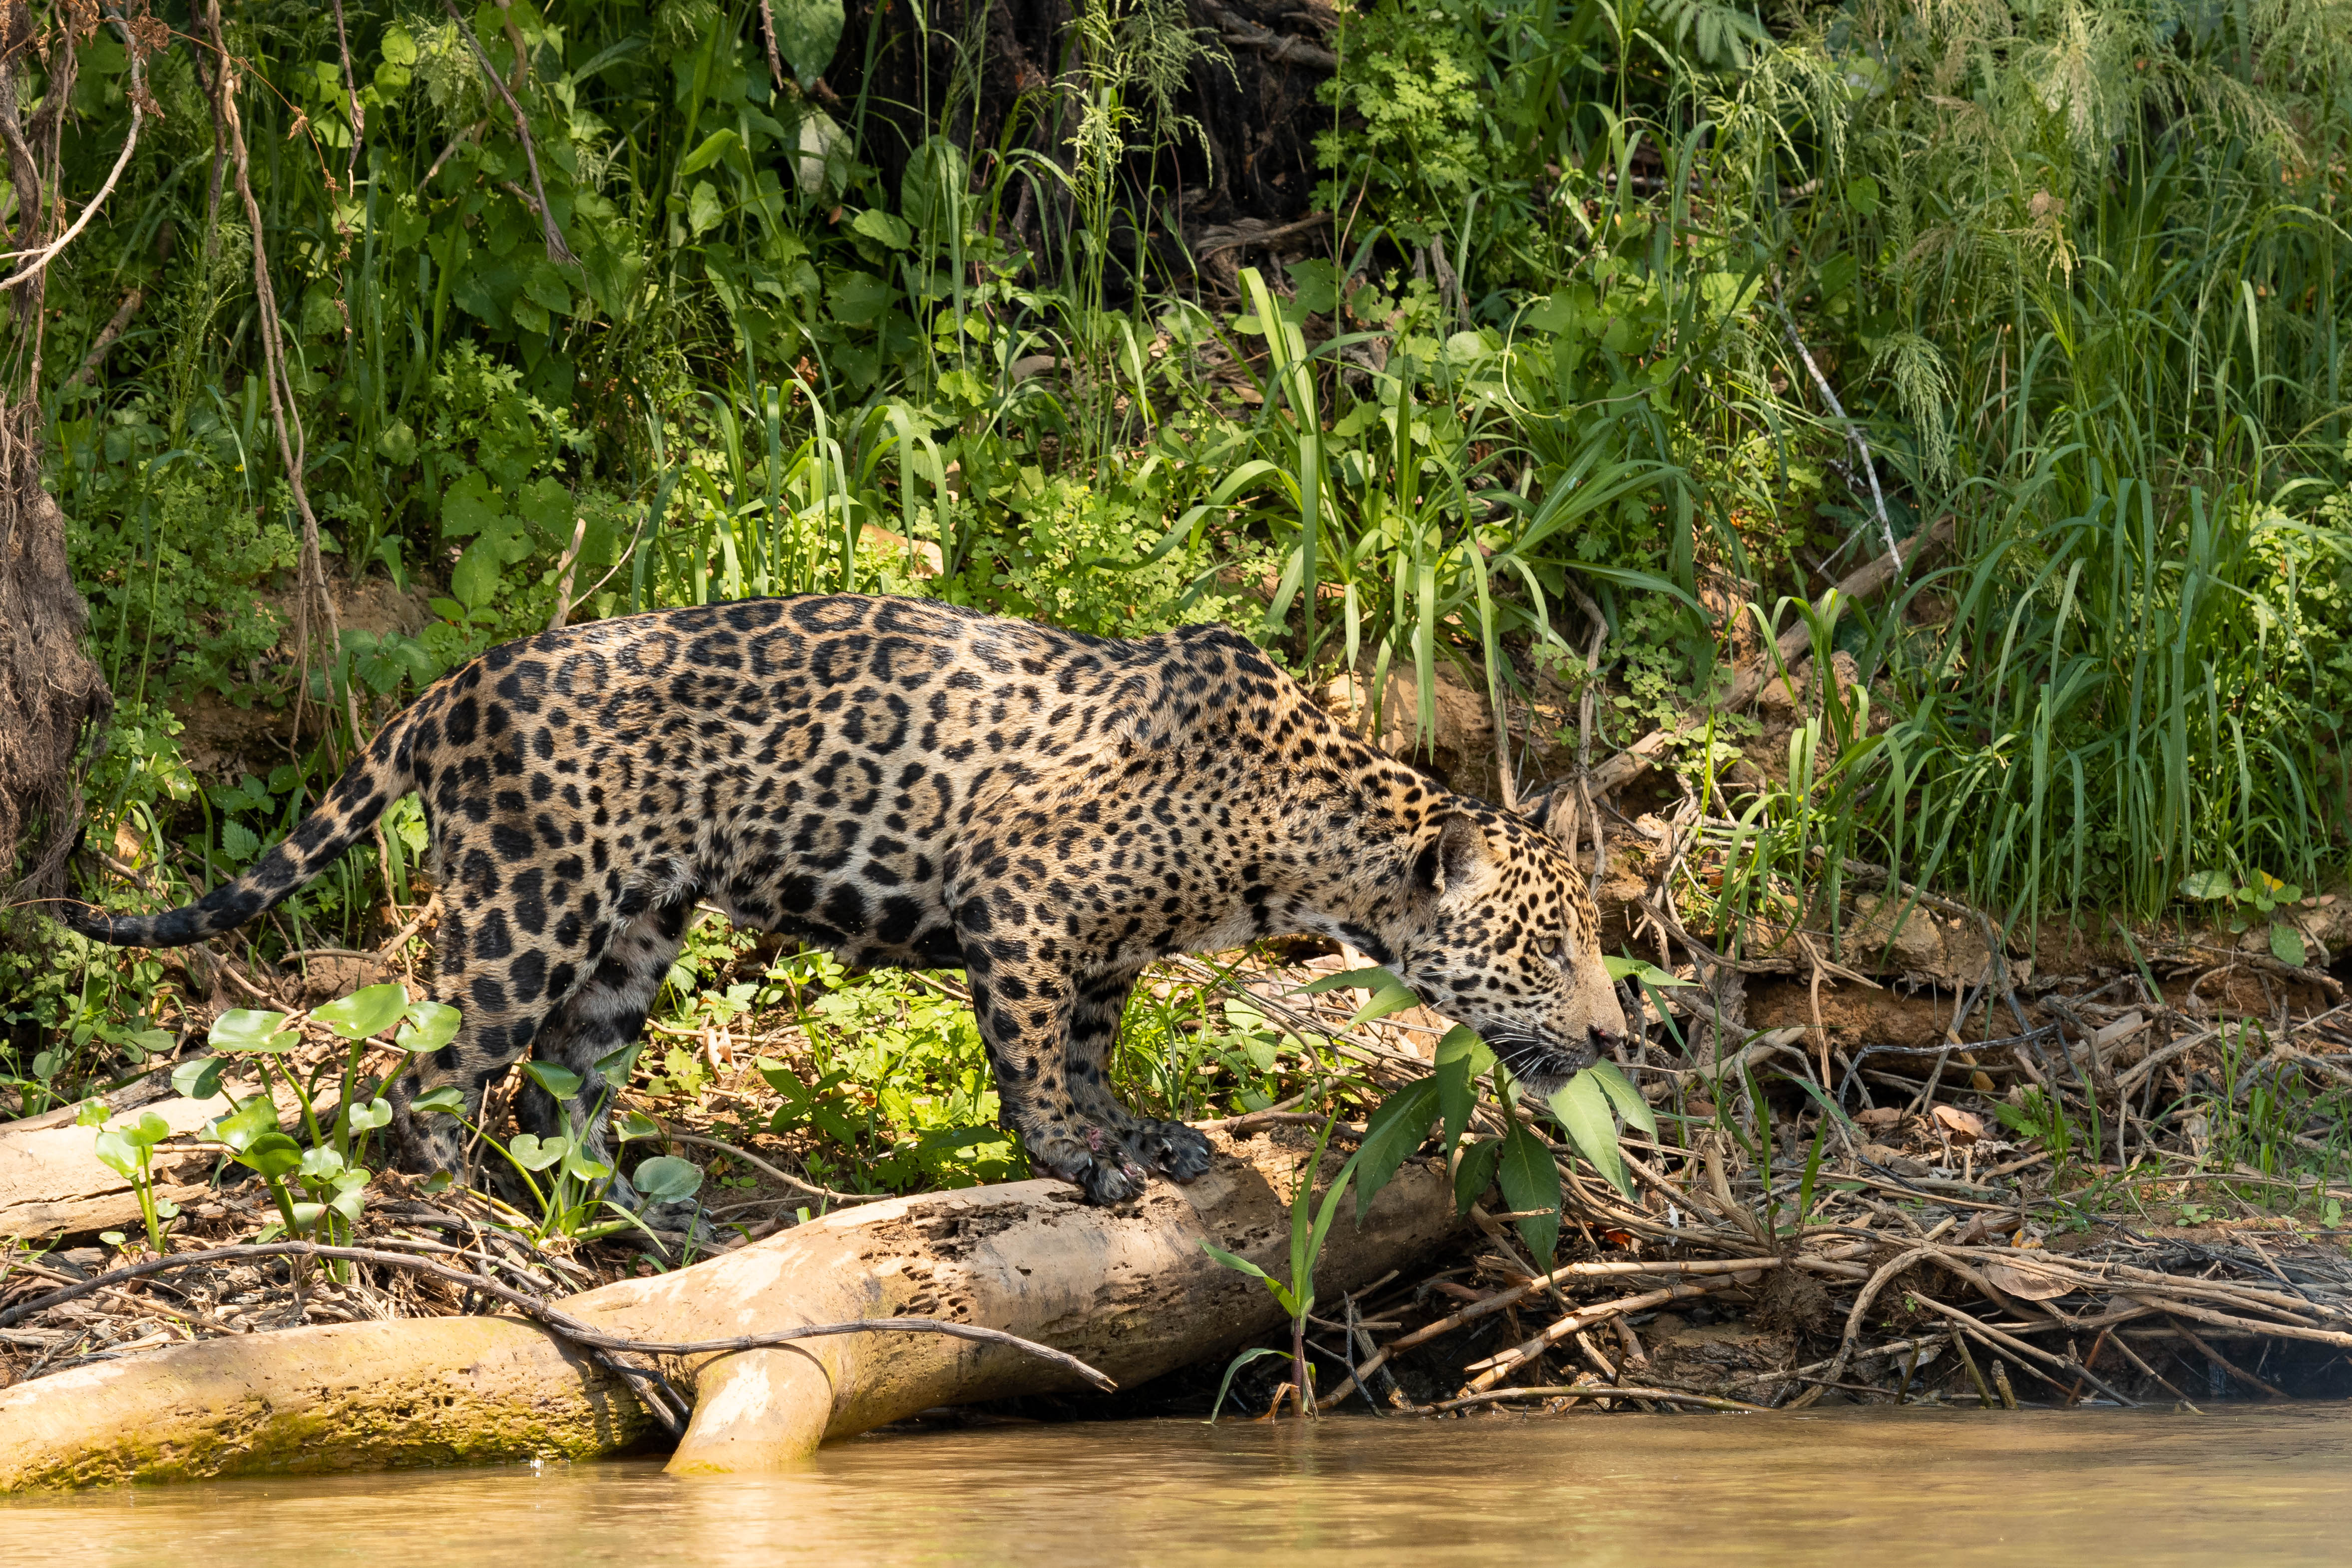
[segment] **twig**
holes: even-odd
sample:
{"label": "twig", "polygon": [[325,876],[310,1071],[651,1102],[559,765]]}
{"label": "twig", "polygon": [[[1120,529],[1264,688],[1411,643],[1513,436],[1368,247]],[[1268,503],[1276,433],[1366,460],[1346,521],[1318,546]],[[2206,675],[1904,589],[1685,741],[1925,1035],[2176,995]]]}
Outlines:
{"label": "twig", "polygon": [[91,381],[97,370],[143,302],[143,288],[134,287],[124,299],[118,310],[97,336],[80,366],[65,381],[61,390],[69,389]]}
{"label": "twig", "polygon": [[2167,1313],[2168,1320],[2180,1335],[2224,1373],[2268,1397],[2284,1399],[2289,1397],[2284,1391],[2240,1367],[2222,1354],[2178,1318]]}
{"label": "twig", "polygon": [[1768,1406],[1720,1396],[1698,1394],[1679,1390],[1601,1383],[1580,1382],[1573,1384],[1497,1389],[1445,1400],[1417,1409],[1413,1414],[1440,1414],[1480,1405],[1523,1398],[1617,1398],[1681,1404],[1726,1412],[1754,1414],[1769,1414]]}
{"label": "twig", "polygon": [[131,114],[124,142],[106,179],[77,219],[57,240],[31,254],[23,268],[0,281],[0,290],[14,289],[40,276],[49,265],[91,222],[119,181],[134,151],[143,120],[147,95],[143,74],[143,57],[138,41],[120,15],[110,15],[106,18],[122,35],[129,58],[129,101]]}
{"label": "twig", "polygon": [[728,1154],[809,1196],[842,1205],[859,1205],[883,1201],[892,1194],[862,1194],[839,1192],[812,1184],[733,1145],[714,1139],[665,1130],[663,1135],[667,1141],[710,1148]]}
{"label": "twig", "polygon": [[1857,453],[1867,478],[1874,511],[1890,555],[1895,557],[1896,573],[1900,572],[1901,561],[1872,454],[1856,423],[1848,415],[1799,334],[1795,321],[1776,291],[1772,295],[1774,306],[1783,321],[1785,332],[1799,354],[1828,407],[1844,427],[1848,439]]}
{"label": "twig", "polygon": [[[543,242],[548,258],[559,266],[579,266],[579,259],[568,247],[549,207],[527,117],[509,88],[491,65],[466,18],[450,0],[444,0],[445,9],[457,25],[483,72],[510,111],[525,154],[533,189],[538,196],[538,214],[541,223]],[[518,68],[519,76],[523,63],[519,55]]]}

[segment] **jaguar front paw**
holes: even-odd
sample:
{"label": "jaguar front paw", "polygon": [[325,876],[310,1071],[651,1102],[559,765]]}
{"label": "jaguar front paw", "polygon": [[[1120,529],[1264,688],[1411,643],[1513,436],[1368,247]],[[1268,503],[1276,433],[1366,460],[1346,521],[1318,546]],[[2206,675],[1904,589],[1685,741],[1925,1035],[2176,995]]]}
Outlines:
{"label": "jaguar front paw", "polygon": [[1147,1121],[1139,1122],[1126,1135],[1127,1143],[1139,1160],[1150,1169],[1180,1184],[1189,1184],[1205,1174],[1211,1164],[1212,1152],[1209,1141],[1202,1132],[1179,1122]]}
{"label": "jaguar front paw", "polygon": [[1111,1206],[1139,1195],[1149,1183],[1149,1171],[1139,1163],[1118,1136],[1098,1126],[1080,1123],[1075,1132],[1058,1131],[1026,1140],[1032,1166],[1036,1173],[1067,1182],[1080,1188],[1089,1203],[1098,1206]]}

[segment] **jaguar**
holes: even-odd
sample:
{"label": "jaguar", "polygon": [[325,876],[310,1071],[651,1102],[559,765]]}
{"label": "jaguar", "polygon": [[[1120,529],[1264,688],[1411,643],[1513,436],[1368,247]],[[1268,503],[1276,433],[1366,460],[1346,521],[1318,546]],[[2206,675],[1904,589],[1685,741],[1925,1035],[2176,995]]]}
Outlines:
{"label": "jaguar", "polygon": [[833,595],[719,603],[581,624],[499,646],[433,684],[384,727],[298,826],[235,879],[170,912],[127,917],[69,902],[66,923],[102,942],[155,948],[194,943],[251,921],[323,871],[412,789],[425,804],[440,898],[430,994],[462,1012],[458,1035],[390,1088],[397,1163],[417,1173],[464,1167],[457,1123],[413,1109],[417,1097],[453,1085],[476,1121],[484,1091],[527,1055],[568,1069],[581,1086],[564,1104],[524,1074],[515,1110],[528,1129],[583,1128],[590,1154],[609,1161],[608,1087],[596,1065],[635,1039],[698,908],[836,953],[846,965],[963,969],[1008,1129],[1038,1171],[1075,1184],[1097,1205],[1136,1196],[1154,1173],[1184,1183],[1208,1169],[1208,1141],[1191,1126],[1134,1114],[1112,1093],[1107,1068],[1130,990],[1152,960],[1297,933],[1339,941],[1388,967],[1438,1011],[1475,1027],[1523,1082],[1547,1089],[1592,1060],[1625,1029],[1586,883],[1541,804],[1523,816],[1449,791],[1343,725],[1246,638],[1215,625],[1118,640],[908,597]]}

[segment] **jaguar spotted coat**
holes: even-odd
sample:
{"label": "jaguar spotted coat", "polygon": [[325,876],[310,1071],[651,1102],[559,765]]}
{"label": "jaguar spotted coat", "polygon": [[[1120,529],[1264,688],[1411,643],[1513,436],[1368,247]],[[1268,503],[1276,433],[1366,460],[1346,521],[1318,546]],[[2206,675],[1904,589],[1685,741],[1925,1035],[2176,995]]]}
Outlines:
{"label": "jaguar spotted coat", "polygon": [[327,868],[409,789],[422,792],[443,890],[433,994],[463,1011],[461,1033],[393,1091],[404,1164],[454,1170],[463,1158],[451,1121],[409,1113],[415,1094],[454,1083],[475,1115],[483,1090],[527,1052],[571,1069],[583,1086],[569,1107],[528,1086],[525,1123],[549,1131],[608,1099],[593,1064],[635,1037],[699,900],[742,923],[834,950],[846,964],[964,968],[1003,1110],[1034,1164],[1108,1204],[1139,1193],[1151,1170],[1185,1181],[1207,1168],[1206,1141],[1190,1128],[1131,1115],[1108,1089],[1105,1064],[1132,985],[1148,961],[1305,931],[1344,941],[1393,968],[1439,1010],[1476,1026],[1524,1079],[1539,1084],[1579,1068],[1624,1026],[1581,876],[1558,844],[1528,821],[1440,789],[1335,722],[1242,637],[1213,626],[1116,641],[905,598],[835,595],[734,603],[581,625],[499,647],[433,686],[381,732],[318,807],[244,875],[181,910],[131,919],[70,907],[73,928],[109,942],[154,947],[191,943],[251,921]]}

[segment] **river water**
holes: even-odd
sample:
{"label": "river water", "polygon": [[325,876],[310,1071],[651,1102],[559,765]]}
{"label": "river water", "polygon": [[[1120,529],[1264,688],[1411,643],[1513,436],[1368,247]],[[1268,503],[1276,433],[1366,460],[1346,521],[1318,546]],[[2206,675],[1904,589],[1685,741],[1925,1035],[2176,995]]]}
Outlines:
{"label": "river water", "polygon": [[1943,1564],[2343,1563],[2352,1547],[2352,1407],[2300,1406],[2185,1411],[1967,1412],[1868,1409],[1752,1416],[1579,1415],[1435,1423],[1356,1415],[1307,1427],[1176,1421],[1008,1426],[876,1436],[829,1446],[807,1470],[772,1477],[672,1480],[652,1461],[244,1480],[0,1500],[0,1563],[399,1568],[548,1563],[702,1568],[741,1563],[909,1564],[1329,1563],[1834,1563],[1845,1559]]}

